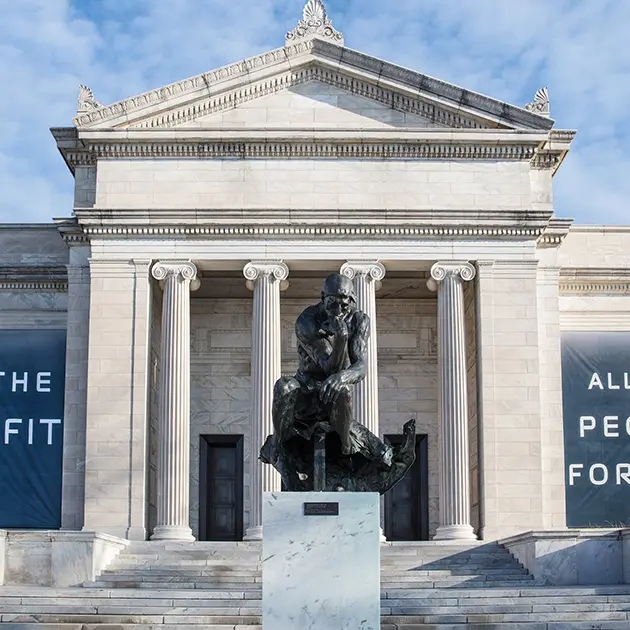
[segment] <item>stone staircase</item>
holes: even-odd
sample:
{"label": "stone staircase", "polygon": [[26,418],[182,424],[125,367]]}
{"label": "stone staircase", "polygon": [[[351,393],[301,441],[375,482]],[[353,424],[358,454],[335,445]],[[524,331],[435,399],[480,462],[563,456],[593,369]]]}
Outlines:
{"label": "stone staircase", "polygon": [[[17,630],[103,630],[136,630],[140,627],[158,630],[198,630],[203,626],[218,630],[260,630],[262,587],[259,543],[132,543],[96,581],[77,588],[0,587],[0,621]],[[497,544],[458,545],[431,543],[395,543],[382,546],[382,630],[605,630],[630,629],[630,586],[607,586],[553,588],[538,584],[504,548]]]}

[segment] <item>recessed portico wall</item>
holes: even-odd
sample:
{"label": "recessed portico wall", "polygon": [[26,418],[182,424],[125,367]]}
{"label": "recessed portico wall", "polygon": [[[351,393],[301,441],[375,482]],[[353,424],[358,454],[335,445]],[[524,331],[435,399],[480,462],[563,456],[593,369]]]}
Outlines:
{"label": "recessed portico wall", "polygon": [[[191,302],[191,491],[190,520],[194,535],[198,534],[199,506],[199,436],[205,434],[240,434],[244,435],[245,471],[245,527],[249,522],[250,482],[248,468],[253,448],[256,452],[261,445],[252,445],[250,410],[251,366],[252,296],[239,278],[220,277],[220,271],[202,280],[205,284]],[[377,309],[380,434],[399,434],[404,423],[411,418],[416,418],[418,433],[427,434],[429,447],[429,523],[431,536],[436,530],[438,514],[437,376],[436,301],[426,288],[426,273],[418,272],[413,278],[385,278],[377,300]],[[318,301],[323,279],[332,269],[323,269],[319,275],[313,271],[308,278],[297,273],[291,277],[291,285],[281,298],[282,336],[282,374],[293,374],[297,367],[297,348],[294,330],[295,319],[305,307]],[[403,289],[403,299],[391,297]]]}

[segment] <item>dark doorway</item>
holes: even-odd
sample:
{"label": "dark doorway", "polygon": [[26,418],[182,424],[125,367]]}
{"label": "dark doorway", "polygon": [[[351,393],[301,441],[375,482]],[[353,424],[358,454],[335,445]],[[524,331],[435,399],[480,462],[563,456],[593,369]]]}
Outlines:
{"label": "dark doorway", "polygon": [[[384,495],[384,534],[388,541],[401,541],[428,540],[428,441],[426,435],[416,435],[416,459],[412,467],[401,481]],[[404,435],[385,435],[386,439],[394,446],[404,443]]]}
{"label": "dark doorway", "polygon": [[200,440],[200,517],[199,540],[216,541],[240,541],[243,537],[243,435],[201,435]]}

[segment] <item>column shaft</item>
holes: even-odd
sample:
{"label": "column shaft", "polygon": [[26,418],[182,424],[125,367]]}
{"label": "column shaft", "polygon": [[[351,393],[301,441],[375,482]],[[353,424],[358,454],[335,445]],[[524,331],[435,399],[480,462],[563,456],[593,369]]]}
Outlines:
{"label": "column shaft", "polygon": [[245,266],[244,271],[248,286],[254,292],[252,326],[251,379],[251,440],[250,469],[251,473],[249,523],[245,537],[250,540],[262,538],[262,498],[264,492],[278,492],[281,488],[281,479],[279,474],[272,466],[262,464],[257,457],[266,437],[273,432],[272,407],[274,385],[281,375],[281,335],[280,312],[280,293],[288,276],[288,268],[283,262],[252,262]]}
{"label": "column shaft", "polygon": [[470,523],[470,503],[466,347],[465,338],[463,282],[472,279],[475,273],[474,268],[469,263],[437,263],[431,270],[434,289],[437,282],[438,298],[438,369],[439,387],[438,404],[439,418],[440,480],[439,526],[434,539],[476,539]]}
{"label": "column shaft", "polygon": [[366,313],[370,320],[370,331],[366,355],[367,366],[365,379],[355,386],[353,403],[355,419],[379,437],[378,357],[377,352],[376,301],[375,293],[378,285],[385,275],[385,267],[377,261],[350,261],[342,266],[341,273],[354,280],[357,301],[356,305],[358,309]]}
{"label": "column shaft", "polygon": [[189,481],[190,417],[190,286],[196,275],[196,268],[192,263],[178,262],[162,262],[154,266],[152,273],[155,278],[163,281],[164,292],[162,318],[159,430],[157,520],[157,525],[152,536],[153,540],[194,540],[189,524]]}

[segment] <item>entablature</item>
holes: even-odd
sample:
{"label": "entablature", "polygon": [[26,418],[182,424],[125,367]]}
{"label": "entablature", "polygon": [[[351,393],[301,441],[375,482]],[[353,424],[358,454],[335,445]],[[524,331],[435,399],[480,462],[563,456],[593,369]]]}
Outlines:
{"label": "entablature", "polygon": [[65,265],[38,266],[26,265],[16,265],[12,266],[0,266],[0,291],[42,291],[63,292],[67,291],[67,269]]}
{"label": "entablature", "polygon": [[180,238],[192,235],[204,239],[258,238],[297,239],[307,238],[360,239],[392,239],[427,238],[432,239],[537,240],[544,231],[549,220],[549,213],[545,211],[531,211],[524,213],[509,211],[500,212],[461,210],[437,211],[431,210],[403,211],[361,210],[360,217],[352,210],[205,210],[105,210],[76,208],[75,213],[86,235],[104,237]]}
{"label": "entablature", "polygon": [[630,295],[630,269],[610,268],[562,268],[560,272],[559,286],[561,295],[571,296],[601,295]]}

